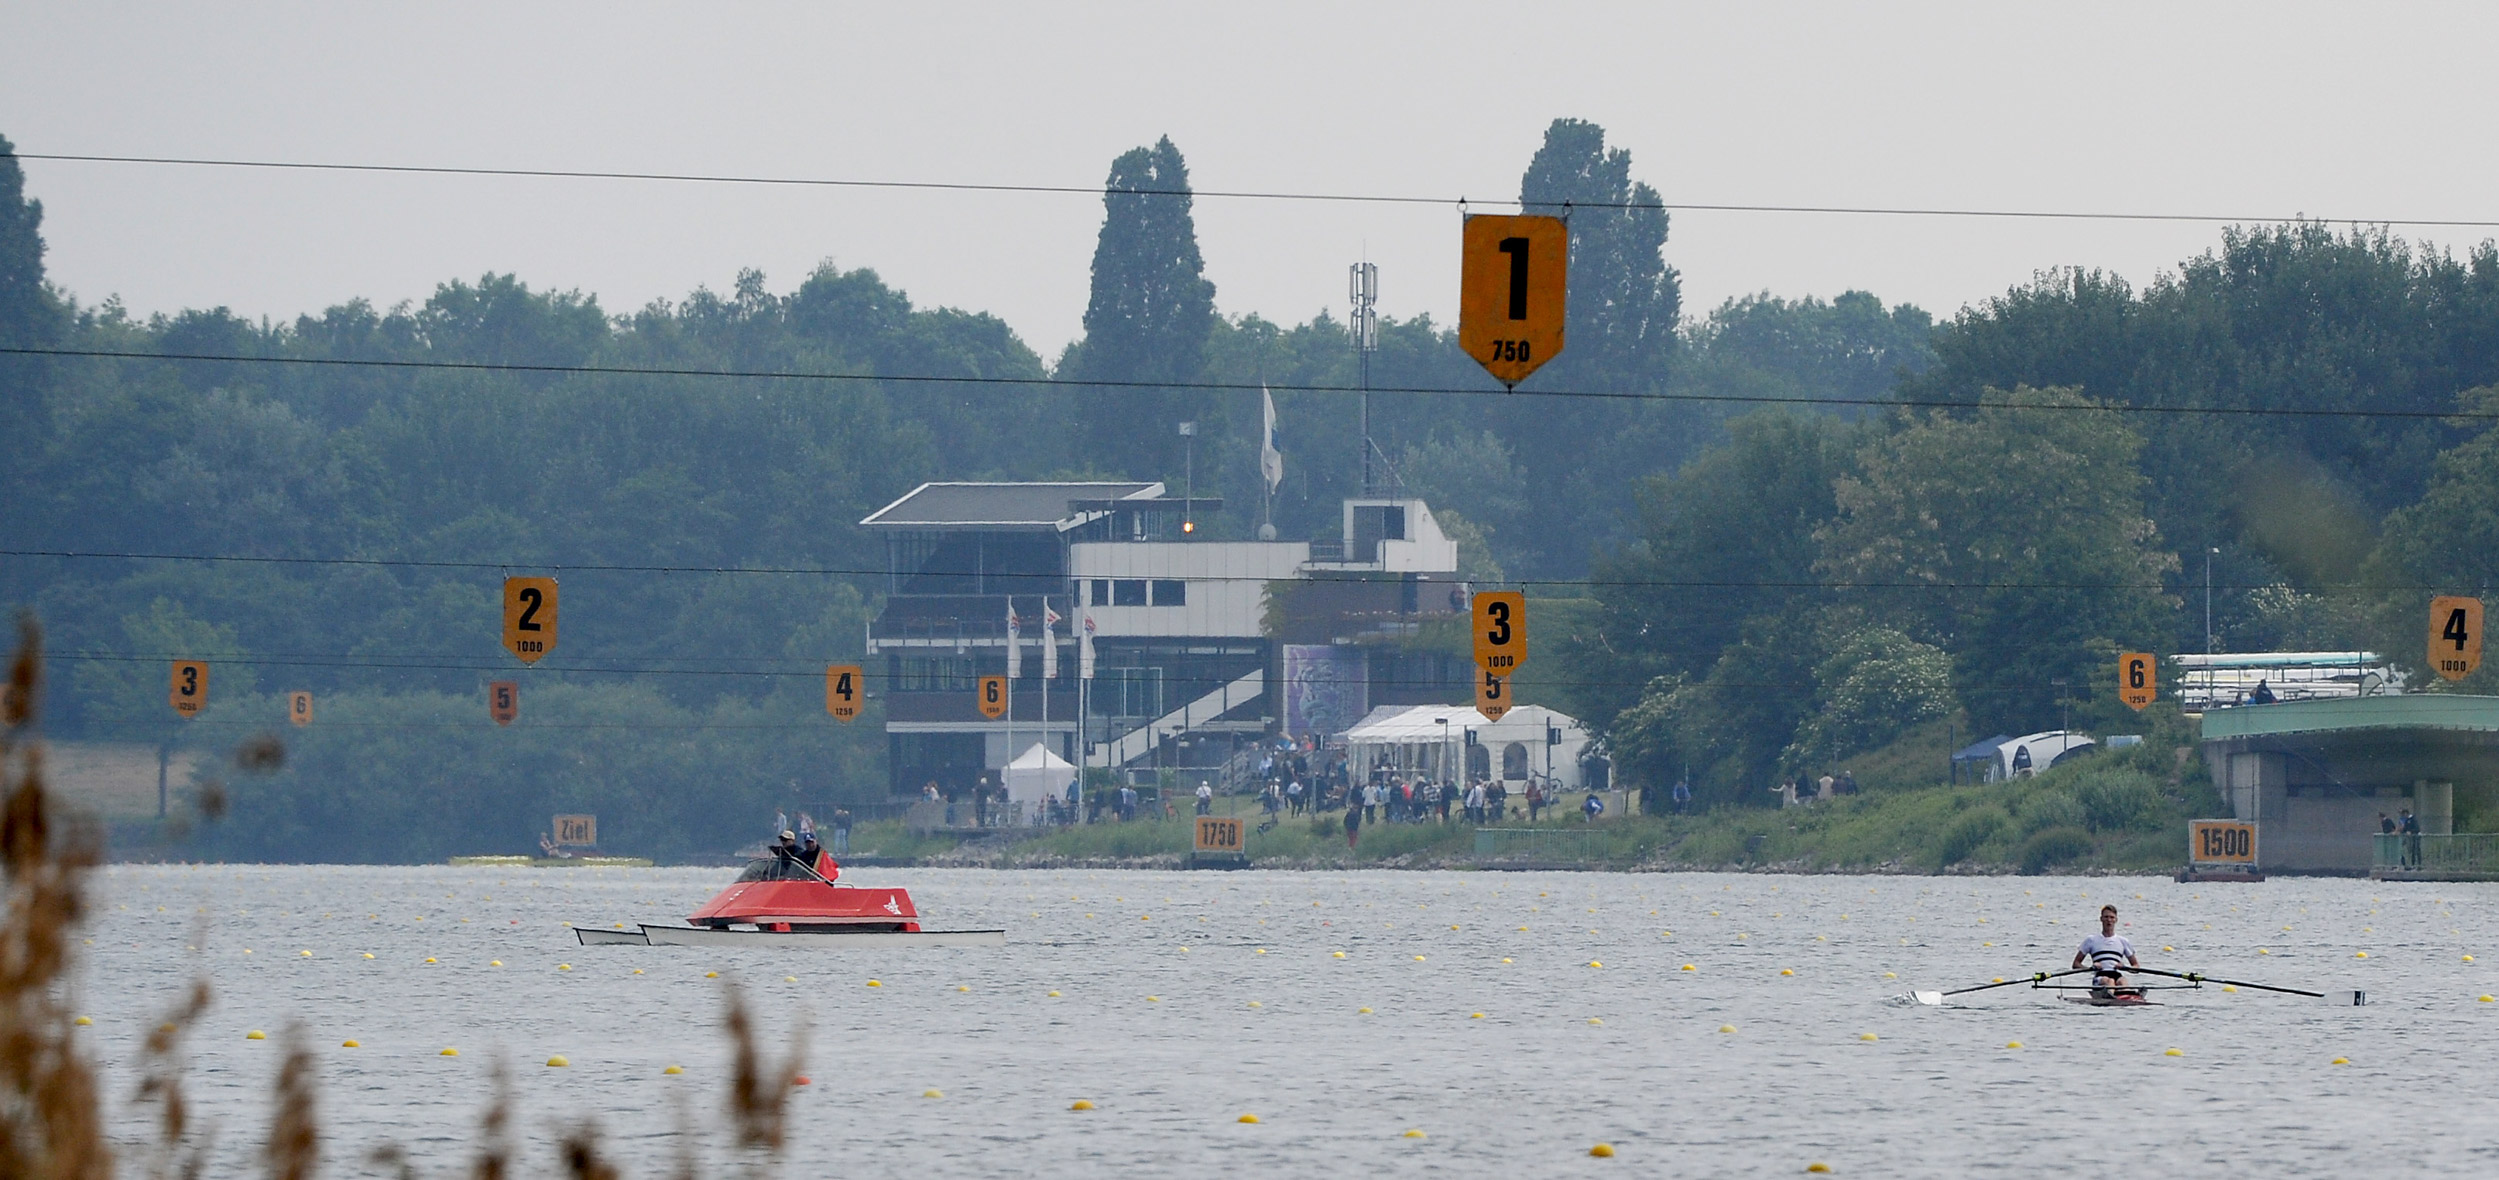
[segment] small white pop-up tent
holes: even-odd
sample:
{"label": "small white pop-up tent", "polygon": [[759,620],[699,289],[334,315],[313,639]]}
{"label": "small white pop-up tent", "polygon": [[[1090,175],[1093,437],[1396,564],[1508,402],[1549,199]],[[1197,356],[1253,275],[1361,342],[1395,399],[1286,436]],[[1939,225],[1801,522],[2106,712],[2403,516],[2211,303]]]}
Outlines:
{"label": "small white pop-up tent", "polygon": [[1028,750],[1013,760],[1003,769],[1002,780],[1010,800],[1036,808],[1042,800],[1054,797],[1063,798],[1066,787],[1077,778],[1076,766],[1052,753],[1042,742],[1036,741]]}
{"label": "small white pop-up tent", "polygon": [[1470,777],[1495,778],[1510,782],[1515,791],[1524,780],[1549,774],[1564,789],[1577,789],[1582,781],[1581,759],[1591,738],[1578,720],[1543,706],[1516,707],[1498,722],[1488,721],[1470,706],[1379,706],[1344,735],[1354,774],[1366,777],[1375,765],[1441,775],[1444,761],[1466,756]]}

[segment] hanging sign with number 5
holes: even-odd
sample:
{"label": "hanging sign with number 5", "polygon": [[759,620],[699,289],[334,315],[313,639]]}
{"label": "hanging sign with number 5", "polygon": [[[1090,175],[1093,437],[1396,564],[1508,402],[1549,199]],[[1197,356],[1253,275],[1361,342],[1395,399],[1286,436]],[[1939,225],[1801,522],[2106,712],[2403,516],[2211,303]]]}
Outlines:
{"label": "hanging sign with number 5", "polygon": [[539,577],[505,578],[503,592],[503,645],[525,663],[534,664],[555,647],[557,640],[558,590],[556,579]]}
{"label": "hanging sign with number 5", "polygon": [[1468,216],[1464,221],[1459,335],[1462,349],[1505,385],[1514,386],[1563,351],[1569,238],[1566,222],[1551,216]]}
{"label": "hanging sign with number 5", "polygon": [[2482,653],[2483,603],[2476,597],[2441,596],[2433,598],[2430,608],[2428,643],[2428,663],[2438,675],[2450,681],[2460,680],[2477,669]]}
{"label": "hanging sign with number 5", "polygon": [[508,726],[516,719],[518,710],[518,684],[511,681],[493,681],[488,686],[490,717],[498,726]]}
{"label": "hanging sign with number 5", "polygon": [[2157,660],[2151,653],[2121,653],[2119,660],[2119,694],[2122,701],[2131,708],[2139,711],[2153,702],[2157,695]]}

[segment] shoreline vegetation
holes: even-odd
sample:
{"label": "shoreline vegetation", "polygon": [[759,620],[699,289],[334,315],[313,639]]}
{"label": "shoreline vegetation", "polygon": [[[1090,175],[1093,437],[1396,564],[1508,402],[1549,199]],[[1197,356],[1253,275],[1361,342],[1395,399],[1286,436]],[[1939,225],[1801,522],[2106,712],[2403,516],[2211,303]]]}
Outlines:
{"label": "shoreline vegetation", "polygon": [[[1247,797],[1219,799],[1216,812],[1244,818],[1249,868],[1323,870],[1363,868],[1837,872],[1892,874],[2020,874],[2169,871],[2184,863],[2186,820],[2214,815],[2220,805],[2189,747],[2159,742],[2103,753],[2015,782],[1961,785],[1903,783],[1897,767],[1930,753],[1940,763],[1950,732],[1937,724],[1862,764],[1860,794],[1789,809],[1723,807],[1685,816],[1616,816],[1585,823],[1569,797],[1554,818],[1475,827],[1464,823],[1365,824],[1356,848],[1347,849],[1341,812],[1283,817],[1269,831],[1256,830],[1262,817]],[[1181,868],[1193,841],[1190,814],[1176,817],[1066,827],[1010,829],[979,837],[909,832],[899,821],[863,826],[851,835],[851,857],[881,866],[1028,868]]]}

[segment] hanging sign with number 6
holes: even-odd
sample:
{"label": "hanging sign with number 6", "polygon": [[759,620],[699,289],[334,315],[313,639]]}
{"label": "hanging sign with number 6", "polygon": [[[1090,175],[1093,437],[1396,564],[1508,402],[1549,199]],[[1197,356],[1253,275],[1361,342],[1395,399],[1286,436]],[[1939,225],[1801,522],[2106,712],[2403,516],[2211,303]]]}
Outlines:
{"label": "hanging sign with number 6", "polygon": [[2157,695],[2157,659],[2151,654],[2130,652],[2119,655],[2119,694],[2122,701],[2131,708],[2139,711],[2153,702]]}
{"label": "hanging sign with number 6", "polygon": [[1566,222],[1552,216],[1468,216],[1463,224],[1462,275],[1459,335],[1462,349],[1505,385],[1514,386],[1563,351],[1569,238]]}
{"label": "hanging sign with number 6", "polygon": [[846,723],[852,721],[859,715],[863,693],[863,676],[861,667],[854,665],[828,665],[826,672],[826,710],[833,718]]}
{"label": "hanging sign with number 6", "polygon": [[984,676],[979,679],[977,703],[979,710],[984,717],[994,720],[1004,716],[1008,708],[1007,679],[1003,676]]}
{"label": "hanging sign with number 6", "polygon": [[1486,591],[1472,595],[1474,634],[1473,650],[1475,662],[1483,672],[1507,678],[1523,665],[1527,652],[1524,594],[1516,591],[1498,592]]}
{"label": "hanging sign with number 6", "polygon": [[172,663],[169,703],[178,716],[187,719],[195,718],[204,707],[207,695],[209,669],[207,663],[199,661],[177,660]]}
{"label": "hanging sign with number 6", "polygon": [[1499,722],[1513,706],[1507,684],[1507,678],[1487,672],[1478,672],[1475,709],[1489,722]]}
{"label": "hanging sign with number 6", "polygon": [[498,726],[508,726],[516,719],[518,708],[518,682],[506,681],[496,681],[489,684],[490,717]]}
{"label": "hanging sign with number 6", "polygon": [[297,726],[308,726],[313,718],[313,709],[312,694],[307,691],[297,691],[289,693],[288,714],[290,722]]}
{"label": "hanging sign with number 6", "polygon": [[2450,681],[2460,680],[2477,669],[2482,653],[2483,604],[2477,597],[2441,596],[2433,598],[2430,608],[2428,643],[2428,663],[2438,675]]}
{"label": "hanging sign with number 6", "polygon": [[558,592],[556,579],[540,577],[505,578],[503,592],[503,645],[525,663],[534,664],[555,647],[557,640]]}

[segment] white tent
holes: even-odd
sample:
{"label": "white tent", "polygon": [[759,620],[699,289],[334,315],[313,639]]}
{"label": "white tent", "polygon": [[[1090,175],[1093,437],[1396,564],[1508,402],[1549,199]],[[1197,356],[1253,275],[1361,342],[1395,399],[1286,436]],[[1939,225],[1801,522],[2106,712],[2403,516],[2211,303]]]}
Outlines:
{"label": "white tent", "polygon": [[1578,720],[1543,706],[1513,708],[1498,722],[1489,721],[1470,706],[1420,706],[1376,707],[1344,735],[1354,773],[1359,782],[1377,765],[1443,777],[1444,764],[1454,770],[1471,734],[1483,753],[1468,759],[1480,772],[1512,783],[1515,790],[1526,778],[1550,775],[1565,789],[1576,789],[1582,781],[1580,760],[1591,738]]}
{"label": "white tent", "polygon": [[1051,752],[1043,742],[1036,741],[1027,751],[1010,762],[1003,770],[1002,781],[1012,802],[1036,806],[1044,799],[1055,797],[1063,798],[1066,787],[1078,777],[1075,765]]}
{"label": "white tent", "polygon": [[1998,746],[1996,758],[1991,768],[1990,781],[2008,781],[2016,777],[2028,777],[2044,771],[2065,760],[2096,751],[2096,740],[2087,735],[2062,731],[2044,731],[2005,741]]}

